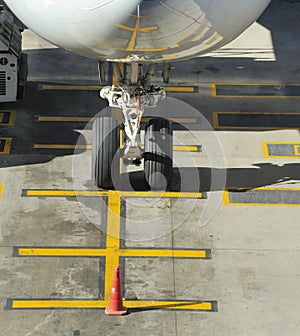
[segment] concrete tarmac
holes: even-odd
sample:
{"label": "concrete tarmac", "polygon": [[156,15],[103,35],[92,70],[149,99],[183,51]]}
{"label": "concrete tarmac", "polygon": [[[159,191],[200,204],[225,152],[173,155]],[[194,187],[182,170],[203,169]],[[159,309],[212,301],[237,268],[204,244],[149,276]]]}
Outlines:
{"label": "concrete tarmac", "polygon": [[[146,112],[146,116],[160,115],[178,121],[174,125],[174,145],[179,146],[174,152],[173,184],[168,193],[150,193],[144,182],[142,168],[123,168],[121,190],[100,194],[91,184],[90,173],[91,118],[106,107],[106,102],[99,98],[97,62],[74,55],[52,46],[25,31],[24,47],[29,55],[30,70],[25,99],[16,103],[1,104],[0,111],[0,323],[2,336],[74,336],[201,335],[260,336],[299,335],[300,268],[299,227],[300,183],[299,163],[300,151],[299,120],[300,116],[299,37],[299,3],[273,0],[263,16],[236,41],[209,56],[173,64],[169,86],[181,87],[180,92],[170,92],[158,110]],[[115,264],[120,264],[123,286],[124,303],[129,309],[129,314],[123,317],[108,317],[103,313],[108,301]],[[161,72],[157,71],[154,81],[161,83]]]}

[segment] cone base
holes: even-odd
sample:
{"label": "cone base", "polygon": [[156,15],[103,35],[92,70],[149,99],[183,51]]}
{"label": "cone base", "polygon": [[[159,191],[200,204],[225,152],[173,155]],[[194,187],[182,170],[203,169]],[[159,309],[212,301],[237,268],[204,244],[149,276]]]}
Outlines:
{"label": "cone base", "polygon": [[105,314],[109,316],[121,316],[127,314],[127,309],[126,307],[122,307],[122,310],[116,310],[118,311],[113,310],[108,307],[105,310]]}

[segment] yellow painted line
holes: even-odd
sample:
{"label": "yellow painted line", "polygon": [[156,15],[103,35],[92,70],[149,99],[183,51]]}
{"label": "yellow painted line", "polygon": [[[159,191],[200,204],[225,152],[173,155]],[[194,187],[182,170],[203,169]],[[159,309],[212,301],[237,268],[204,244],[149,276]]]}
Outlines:
{"label": "yellow painted line", "polygon": [[[169,117],[168,120],[175,123],[192,124],[196,124],[197,122],[197,118],[175,118]],[[148,121],[155,119],[152,117],[143,117],[142,120],[142,122],[150,122]]]}
{"label": "yellow painted line", "polygon": [[[38,116],[37,119],[40,122],[91,122],[95,120],[95,118],[93,117],[75,117],[69,116],[71,117],[51,116]],[[177,123],[196,124],[197,122],[197,118],[173,118],[169,117],[171,118],[166,118],[170,121]],[[141,119],[144,123],[154,119],[153,117],[145,117]]]}
{"label": "yellow painted line", "polygon": [[[173,151],[184,151],[195,152],[199,152],[201,147],[200,146],[192,145],[174,145],[173,147]],[[141,148],[144,149],[144,147],[142,144]]]}
{"label": "yellow painted line", "polygon": [[216,84],[215,83],[211,83],[211,95],[212,97],[216,97],[217,93],[216,95]]}
{"label": "yellow painted line", "polygon": [[85,150],[83,149],[89,150],[87,149],[92,149],[92,146],[90,145],[79,145],[61,144],[34,144],[34,149],[81,149]]}
{"label": "yellow painted line", "polygon": [[[95,90],[96,91],[101,89],[105,86],[95,86],[89,85],[91,86],[62,85],[44,85],[45,84],[41,85],[41,90],[71,90],[76,91],[74,90],[87,91],[91,91]],[[167,86],[169,87],[164,87],[165,92],[189,92],[193,93],[197,91],[196,90],[195,87],[183,87]]]}
{"label": "yellow painted line", "polygon": [[[16,114],[16,110],[0,110],[0,126],[14,126],[15,122]],[[3,120],[6,113],[9,113],[9,119],[7,123],[4,123]]]}
{"label": "yellow painted line", "polygon": [[38,116],[38,121],[41,122],[87,122],[95,120],[95,118],[93,117],[68,117],[50,116]]}
{"label": "yellow painted line", "polygon": [[193,93],[196,92],[195,89],[195,87],[175,87],[167,86],[169,87],[164,87],[164,90],[167,92],[189,92]]}
{"label": "yellow painted line", "polygon": [[120,253],[120,256],[125,257],[154,257],[175,258],[197,258],[195,259],[203,258],[207,258],[207,255],[205,250],[184,250],[186,249],[178,250],[167,250],[161,249],[163,250],[147,249],[121,249],[119,253]]}
{"label": "yellow painted line", "polygon": [[121,199],[120,193],[117,191],[108,191],[108,204],[107,225],[106,246],[107,254],[106,252],[105,273],[104,296],[105,300],[109,300],[114,273],[114,270],[119,264],[120,233],[120,227]]}
{"label": "yellow painted line", "polygon": [[223,193],[223,204],[227,206],[231,204],[230,201],[229,192],[228,190],[224,190]]}
{"label": "yellow painted line", "polygon": [[104,86],[100,85],[102,86],[86,85],[88,86],[80,85],[49,85],[43,84],[39,87],[43,90],[70,90],[74,91],[78,90],[81,91],[94,91],[92,90],[98,91],[96,90],[101,90]]}
{"label": "yellow painted line", "polygon": [[[60,190],[44,189],[46,190],[40,189],[30,189],[23,192],[24,196],[33,197],[99,197],[108,196],[110,192],[104,191],[91,191],[69,190]],[[200,191],[199,193],[187,192],[154,192],[150,191],[140,192],[118,191],[119,195],[122,197],[141,198],[141,197],[148,198],[185,198],[202,199],[204,195]]]}
{"label": "yellow painted line", "polygon": [[164,249],[119,249],[119,240],[117,235],[120,235],[120,230],[112,224],[109,228],[111,230],[116,230],[116,232],[110,232],[109,238],[107,236],[107,245],[106,249],[90,248],[81,248],[45,247],[26,247],[18,248],[18,252],[17,255],[21,257],[102,257],[106,256],[111,257],[110,253],[114,253],[116,259],[120,257],[147,257],[151,258],[155,257],[174,258],[181,258],[194,259],[207,258],[207,250],[201,250],[179,249],[172,250]]}
{"label": "yellow painted line", "polygon": [[36,248],[18,248],[18,256],[29,257],[100,257],[105,256],[107,252],[106,251],[105,249],[89,248],[42,248],[38,247]]}
{"label": "yellow painted line", "polygon": [[124,304],[127,308],[132,309],[136,308],[145,309],[162,309],[185,310],[206,311],[213,311],[213,306],[212,302],[203,302],[181,301],[124,301]]}
{"label": "yellow painted line", "polygon": [[300,191],[300,188],[267,188],[263,187],[259,188],[252,188],[254,189],[248,188],[235,188],[231,187],[233,188],[226,188],[223,192],[223,204],[227,206],[272,206],[291,207],[300,206],[300,204],[278,203],[257,203],[237,202],[231,202],[230,199],[229,194],[230,190],[234,190],[239,191],[237,190],[244,191],[250,190],[257,191]]}
{"label": "yellow painted line", "polygon": [[14,299],[12,302],[12,309],[102,309],[106,307],[108,302],[107,301],[93,300],[20,300]]}
{"label": "yellow painted line", "polygon": [[0,200],[1,200],[3,193],[3,189],[4,185],[2,184],[0,184]]}
{"label": "yellow painted line", "polygon": [[[262,144],[263,156],[266,158],[275,158],[279,159],[284,158],[290,158],[297,159],[300,155],[299,151],[300,145],[300,143],[294,142],[262,142]],[[293,145],[294,147],[294,151],[295,155],[269,155],[269,152],[268,145]]]}
{"label": "yellow painted line", "polygon": [[106,196],[109,194],[105,191],[87,191],[57,190],[26,190],[25,192],[25,196],[38,197],[99,197]]}
{"label": "yellow painted line", "polygon": [[4,148],[2,152],[0,152],[0,154],[10,154],[12,141],[12,138],[0,138],[0,141],[4,141]]}
{"label": "yellow painted line", "polygon": [[[88,144],[89,145],[79,145],[59,144],[34,144],[34,149],[75,149],[90,150],[92,149],[92,145]],[[176,145],[172,147],[174,151],[186,151],[195,152],[199,151],[199,146],[195,146],[191,145],[190,146],[178,145],[176,147]],[[145,147],[141,146],[142,149]]]}
{"label": "yellow painted line", "polygon": [[270,99],[277,99],[296,98],[300,98],[300,94],[299,96],[293,96],[285,95],[281,96],[277,95],[229,95],[218,95],[216,91],[216,87],[219,85],[220,86],[258,86],[256,87],[263,86],[270,86],[270,87],[274,86],[274,87],[278,86],[282,86],[286,87],[291,86],[300,86],[300,84],[280,84],[256,83],[234,83],[236,82],[231,83],[227,83],[223,82],[225,83],[211,83],[211,96],[217,98],[250,98],[248,99],[254,98],[265,99],[263,98]]}
{"label": "yellow painted line", "polygon": [[126,192],[124,191],[119,194],[123,197],[133,197],[158,198],[192,198],[199,199],[203,198],[203,193],[182,192],[181,192]]}
{"label": "yellow painted line", "polygon": [[213,127],[216,129],[243,129],[252,130],[250,129],[257,130],[276,130],[281,129],[290,130],[299,129],[297,128],[287,127],[283,127],[279,125],[273,126],[275,127],[255,126],[221,126],[219,123],[219,115],[251,115],[286,115],[295,115],[299,116],[300,114],[299,112],[287,112],[289,113],[281,112],[212,112],[213,123]]}
{"label": "yellow painted line", "polygon": [[[70,300],[58,300],[54,299],[50,300],[27,300],[13,299],[11,305],[11,309],[102,309],[106,308],[108,304],[108,300]],[[214,312],[214,306],[213,302],[209,301],[147,301],[143,300],[139,301],[124,300],[123,303],[127,308],[132,309],[140,309],[151,310],[155,309],[180,310],[197,311],[201,311]]]}
{"label": "yellow painted line", "polygon": [[186,151],[195,152],[199,151],[199,147],[197,146],[189,146],[179,145],[175,145],[174,147],[173,145],[173,150],[176,151]]}
{"label": "yellow painted line", "polygon": [[262,142],[263,155],[266,159],[267,158],[269,157],[268,144],[267,142]]}

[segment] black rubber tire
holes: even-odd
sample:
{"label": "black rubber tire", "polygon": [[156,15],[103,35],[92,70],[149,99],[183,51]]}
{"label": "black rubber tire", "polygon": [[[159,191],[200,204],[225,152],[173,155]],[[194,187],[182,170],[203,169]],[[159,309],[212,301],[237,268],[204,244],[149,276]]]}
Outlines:
{"label": "black rubber tire", "polygon": [[116,119],[109,117],[97,117],[93,123],[92,142],[92,180],[97,187],[104,189],[108,189],[117,188],[120,175],[120,167],[119,169],[120,162],[119,158],[120,136],[120,126]]}
{"label": "black rubber tire", "polygon": [[172,161],[173,147],[172,124],[168,120],[161,118],[157,118],[149,121],[145,127],[145,140],[144,163],[144,170],[146,182],[152,190],[164,190],[171,184],[173,163]]}

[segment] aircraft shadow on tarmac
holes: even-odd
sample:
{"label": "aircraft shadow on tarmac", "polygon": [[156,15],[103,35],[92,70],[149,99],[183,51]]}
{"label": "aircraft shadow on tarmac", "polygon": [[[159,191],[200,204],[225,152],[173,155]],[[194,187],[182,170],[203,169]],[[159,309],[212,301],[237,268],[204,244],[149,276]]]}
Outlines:
{"label": "aircraft shadow on tarmac", "polygon": [[[281,166],[270,163],[259,163],[250,168],[239,168],[217,169],[212,169],[208,167],[191,168],[187,167],[183,167],[179,169],[173,168],[173,182],[170,188],[170,191],[191,192],[221,191],[225,188],[239,188],[252,189],[271,185],[284,182],[293,184],[300,180],[300,175],[299,164],[286,164]],[[148,190],[142,170],[136,172],[124,173],[121,177],[121,190],[128,190],[141,191]],[[195,183],[195,179],[190,177],[198,173],[200,184]]]}

